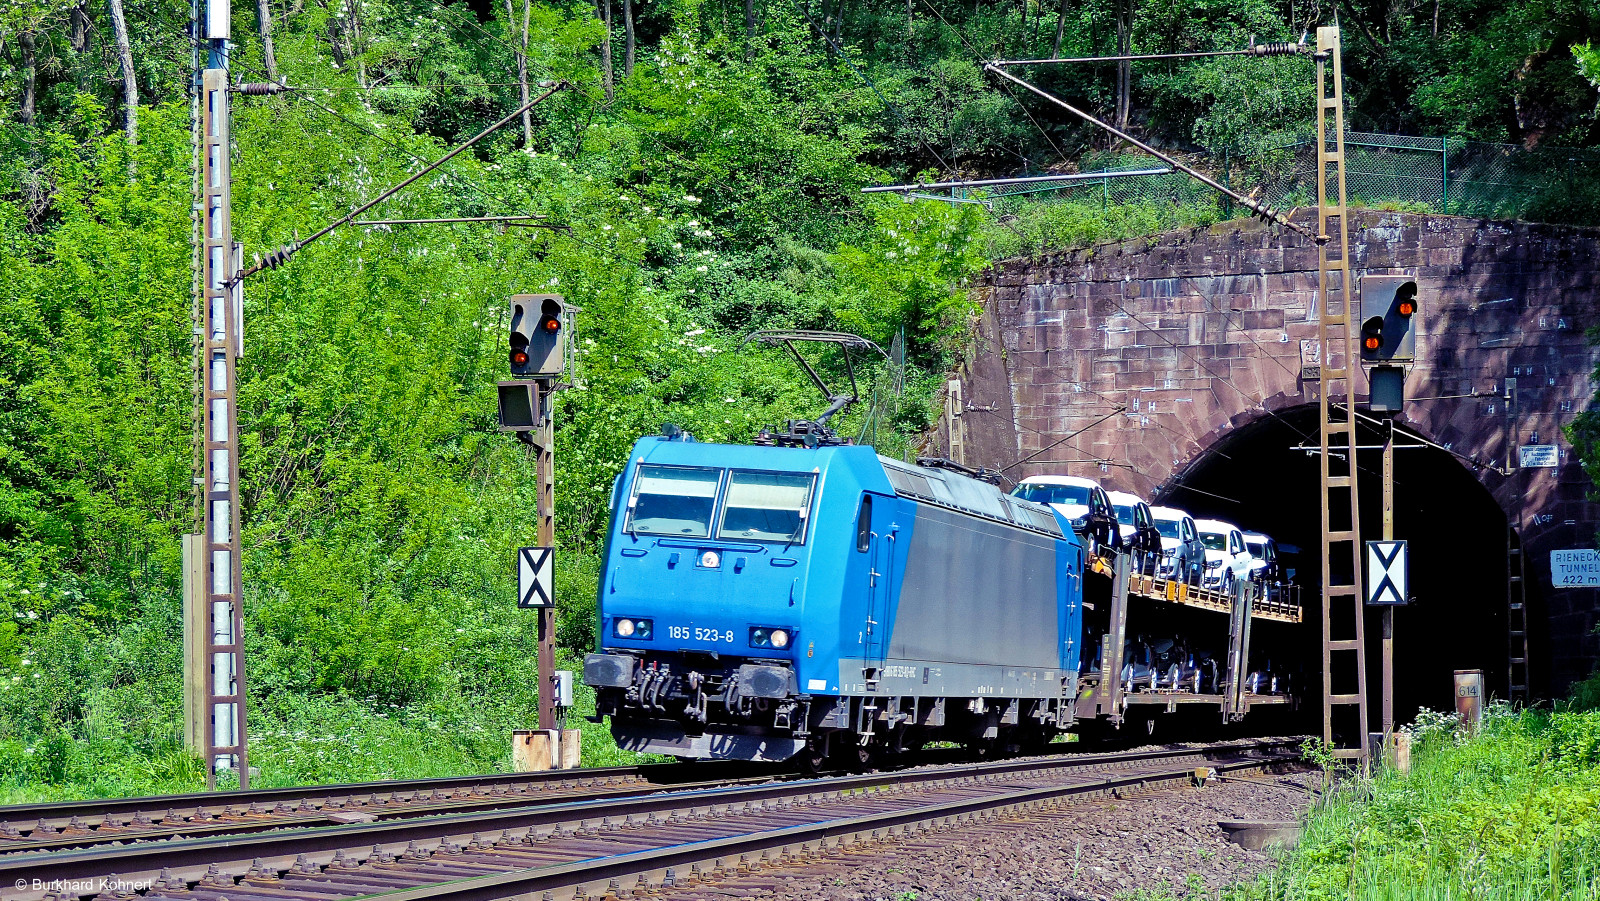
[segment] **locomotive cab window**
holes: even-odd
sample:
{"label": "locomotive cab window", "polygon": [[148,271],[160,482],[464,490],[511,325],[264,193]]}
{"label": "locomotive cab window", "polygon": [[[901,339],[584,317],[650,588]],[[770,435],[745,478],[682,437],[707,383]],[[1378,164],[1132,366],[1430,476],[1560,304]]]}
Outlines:
{"label": "locomotive cab window", "polygon": [[715,469],[642,465],[638,468],[633,495],[630,499],[627,530],[636,533],[703,538],[708,537],[721,471]]}
{"label": "locomotive cab window", "polygon": [[731,474],[717,537],[721,539],[769,541],[803,543],[814,478],[810,473],[776,473],[735,471]]}

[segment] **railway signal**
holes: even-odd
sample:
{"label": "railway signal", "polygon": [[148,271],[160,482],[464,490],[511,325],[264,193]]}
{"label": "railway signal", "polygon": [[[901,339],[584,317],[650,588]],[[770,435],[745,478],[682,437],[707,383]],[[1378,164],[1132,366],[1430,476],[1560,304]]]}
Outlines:
{"label": "railway signal", "polygon": [[1412,277],[1401,275],[1366,275],[1361,284],[1362,341],[1361,358],[1364,363],[1414,363],[1416,348],[1416,315],[1419,309],[1417,281]]}
{"label": "railway signal", "polygon": [[519,377],[549,377],[561,375],[565,369],[565,325],[568,313],[562,295],[514,295],[510,302],[509,361],[512,375]]}
{"label": "railway signal", "polygon": [[[538,617],[538,732],[524,735],[527,740],[538,734],[551,750],[549,755],[533,754],[530,758],[563,762],[576,759],[577,730],[558,729],[561,691],[560,675],[554,670],[554,604],[553,577],[554,539],[552,394],[567,368],[566,349],[568,318],[577,308],[569,308],[560,294],[523,294],[510,297],[508,344],[510,371],[516,380],[497,383],[500,431],[515,433],[535,462],[537,546],[518,551],[518,606],[535,610]],[[563,742],[573,743],[564,751],[558,750]]]}

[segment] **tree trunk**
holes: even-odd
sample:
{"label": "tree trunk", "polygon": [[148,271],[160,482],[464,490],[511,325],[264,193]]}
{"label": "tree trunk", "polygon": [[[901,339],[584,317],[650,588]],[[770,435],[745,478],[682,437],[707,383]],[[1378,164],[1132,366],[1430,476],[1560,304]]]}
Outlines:
{"label": "tree trunk", "polygon": [[123,79],[125,129],[129,145],[137,145],[137,130],[138,98],[136,77],[131,50],[131,45],[122,0],[109,0],[109,11],[112,22],[114,39]]}
{"label": "tree trunk", "polygon": [[845,11],[845,0],[839,0],[836,4],[836,14],[834,24],[834,43],[838,45],[842,48]]}
{"label": "tree trunk", "polygon": [[22,80],[19,119],[24,125],[31,125],[35,120],[37,61],[35,36],[30,32],[23,32],[18,35],[18,44],[21,49],[22,63]]}
{"label": "tree trunk", "polygon": [[611,7],[611,0],[597,0],[597,14],[605,27],[605,37],[601,46],[602,70],[604,91],[607,101],[614,100],[614,79],[611,42],[612,38]]}
{"label": "tree trunk", "polygon": [[745,58],[747,62],[752,60],[754,56],[754,45],[756,30],[755,0],[744,0],[745,51]]}
{"label": "tree trunk", "polygon": [[1060,53],[1064,32],[1065,16],[1066,18],[1068,0],[1060,0],[1058,15],[1058,20],[1053,43],[1051,59],[1055,59],[1060,57]]}
{"label": "tree trunk", "polygon": [[258,30],[262,45],[262,62],[269,80],[276,82],[278,78],[272,34],[272,15],[270,0],[256,0],[256,9],[258,21]]}
{"label": "tree trunk", "polygon": [[[523,0],[523,17],[518,56],[520,89],[523,105],[527,105],[529,101],[529,85],[527,69],[527,57],[531,24],[531,0]],[[532,141],[531,122],[531,109],[524,109],[522,115],[524,134],[524,147],[531,150]]]}
{"label": "tree trunk", "polygon": [[[1120,129],[1126,130],[1128,124],[1131,87],[1131,62],[1124,60],[1118,62],[1117,73],[1115,125]],[[1116,25],[1117,33],[1117,55],[1124,56],[1131,54],[1131,28],[1135,0],[1118,0]]]}
{"label": "tree trunk", "polygon": [[[526,106],[530,98],[526,59],[526,38],[528,27],[528,0],[524,0],[524,21],[519,36],[516,31],[515,16],[513,0],[504,0],[507,18],[506,23],[512,39],[516,62],[520,101],[521,105]],[[531,110],[524,110],[522,114],[524,149],[531,148],[532,143],[531,124]]]}
{"label": "tree trunk", "polygon": [[92,33],[93,21],[91,17],[89,0],[84,0],[72,8],[70,16],[71,26],[70,39],[72,49],[76,55],[85,53],[89,48]]}
{"label": "tree trunk", "polygon": [[633,10],[633,0],[623,0],[625,35],[624,78],[631,77],[636,57],[636,43]]}
{"label": "tree trunk", "polygon": [[90,92],[94,90],[93,85],[95,74],[92,67],[84,64],[84,59],[89,52],[93,41],[94,29],[91,0],[81,0],[70,13],[70,43],[77,62],[77,83],[79,92]]}
{"label": "tree trunk", "polygon": [[[327,22],[330,47],[335,66],[342,69],[348,60],[345,54],[344,40],[345,24],[339,16],[331,16]],[[325,7],[327,3],[319,1]]]}
{"label": "tree trunk", "polygon": [[356,66],[356,79],[359,86],[364,89],[368,86],[365,74],[363,39],[360,16],[360,0],[348,0],[349,20],[350,55]]}

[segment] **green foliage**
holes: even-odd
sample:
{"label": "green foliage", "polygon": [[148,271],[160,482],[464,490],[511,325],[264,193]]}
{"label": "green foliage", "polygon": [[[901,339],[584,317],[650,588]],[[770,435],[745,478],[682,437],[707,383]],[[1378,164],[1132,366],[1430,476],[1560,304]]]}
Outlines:
{"label": "green foliage", "polygon": [[[863,400],[837,423],[894,456],[909,455],[934,417],[931,398],[974,318],[967,287],[989,259],[1209,225],[1225,214],[1207,194],[1182,192],[1164,203],[1079,199],[998,216],[974,205],[862,200],[861,186],[924,176],[1101,166],[1103,136],[981,76],[976,60],[1053,53],[1090,54],[1114,49],[1113,3],[793,6],[761,3],[753,41],[727,5],[672,0],[638,7],[636,65],[622,71],[623,45],[582,2],[529,6],[530,77],[572,83],[518,122],[372,212],[388,218],[538,214],[565,230],[450,226],[345,227],[245,285],[246,351],[239,373],[248,662],[259,765],[268,783],[468,771],[505,766],[508,730],[534,725],[533,620],[511,606],[513,548],[534,542],[532,463],[495,425],[494,382],[504,374],[505,297],[557,289],[578,307],[579,381],[557,397],[558,640],[572,654],[593,644],[593,600],[612,485],[632,441],[670,421],[709,441],[734,441],[825,404],[781,353],[740,343],[753,328],[845,328],[907,349],[901,396],[882,360],[855,360]],[[21,797],[168,790],[196,785],[198,764],[181,749],[178,535],[191,531],[191,188],[187,3],[127,3],[141,98],[139,146],[127,146],[107,23],[76,40],[69,5],[29,0],[0,8],[0,91],[13,98],[36,85],[36,121],[0,125],[0,740],[0,782]],[[379,0],[365,4],[293,5],[275,23],[277,66],[295,91],[269,98],[239,96],[234,121],[234,235],[253,253],[308,235],[514,108],[516,29],[503,8]],[[1449,0],[1425,8],[1347,5],[1354,123],[1513,138],[1587,140],[1594,93],[1568,59],[1590,60],[1587,0]],[[1310,110],[1305,60],[1219,59],[1134,67],[1134,128],[1165,146],[1226,152],[1236,173],[1266,162]],[[1134,51],[1206,50],[1298,36],[1271,3],[1164,0],[1136,5]],[[1084,67],[1040,73],[1046,86],[1103,115],[1115,105],[1106,70]],[[252,9],[236,10],[233,76],[265,81]],[[830,383],[844,383],[842,359],[824,351],[816,363]],[[595,761],[624,759],[587,725]],[[602,75],[598,42],[610,39],[618,69]],[[1561,754],[1593,753],[1574,726]]]}
{"label": "green foliage", "polygon": [[1374,779],[1347,782],[1315,806],[1298,847],[1286,855],[1279,871],[1229,893],[1237,901],[1346,898],[1405,899],[1485,898],[1504,899],[1568,898],[1580,901],[1596,898],[1600,861],[1600,770],[1596,755],[1600,734],[1600,712],[1570,710],[1554,713],[1491,707],[1477,736],[1466,736],[1454,715],[1424,714],[1413,728],[1413,770],[1408,776],[1385,770]]}
{"label": "green foliage", "polygon": [[[692,17],[645,56],[612,107],[569,93],[538,109],[536,147],[518,149],[507,132],[373,212],[395,218],[540,212],[571,232],[477,227],[345,227],[246,285],[246,352],[239,369],[247,634],[254,763],[267,784],[482,771],[506,766],[510,730],[536,725],[535,623],[513,605],[512,549],[535,541],[532,462],[495,427],[494,382],[504,374],[505,297],[520,291],[560,290],[579,308],[580,383],[558,396],[559,642],[579,653],[593,645],[593,598],[611,485],[633,440],[670,420],[707,440],[734,441],[825,404],[779,352],[738,346],[751,327],[858,327],[884,342],[905,333],[914,395],[895,402],[881,360],[857,368],[865,399],[840,425],[873,433],[895,455],[922,424],[937,373],[964,326],[965,281],[983,262],[973,212],[925,206],[875,211],[856,205],[856,188],[882,175],[863,161],[877,103],[847,89],[849,72],[803,41],[776,42],[746,66]],[[49,125],[0,131],[20,151],[6,171],[11,191],[0,212],[0,730],[0,782],[21,798],[194,788],[198,765],[182,750],[178,540],[191,527],[190,152],[185,105],[145,107],[134,149],[90,94],[79,94]],[[494,34],[446,15],[381,4],[367,9],[370,46],[359,66],[329,67],[312,37],[327,26],[325,9],[279,33],[279,64],[327,112],[294,95],[241,103],[235,118],[235,235],[252,250],[308,234],[439,153],[504,101],[470,85],[463,105],[429,85],[474,77]],[[537,70],[593,86],[595,71],[585,54],[597,27],[587,13],[547,9],[530,56]],[[587,725],[594,761],[627,760]],[[823,355],[822,372],[842,380],[841,360]]]}

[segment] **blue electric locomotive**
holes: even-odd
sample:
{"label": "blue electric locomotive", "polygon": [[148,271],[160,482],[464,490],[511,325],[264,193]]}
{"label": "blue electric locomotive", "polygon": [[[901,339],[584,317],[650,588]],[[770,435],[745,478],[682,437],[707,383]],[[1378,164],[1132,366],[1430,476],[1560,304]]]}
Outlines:
{"label": "blue electric locomotive", "polygon": [[1041,744],[1073,722],[1083,628],[1083,547],[1051,508],[1006,495],[993,485],[950,470],[902,464],[863,446],[774,447],[709,444],[676,435],[640,439],[613,491],[611,524],[598,591],[598,648],[585,659],[584,675],[622,748],[687,757],[862,762],[874,754],[946,739],[982,749]]}

